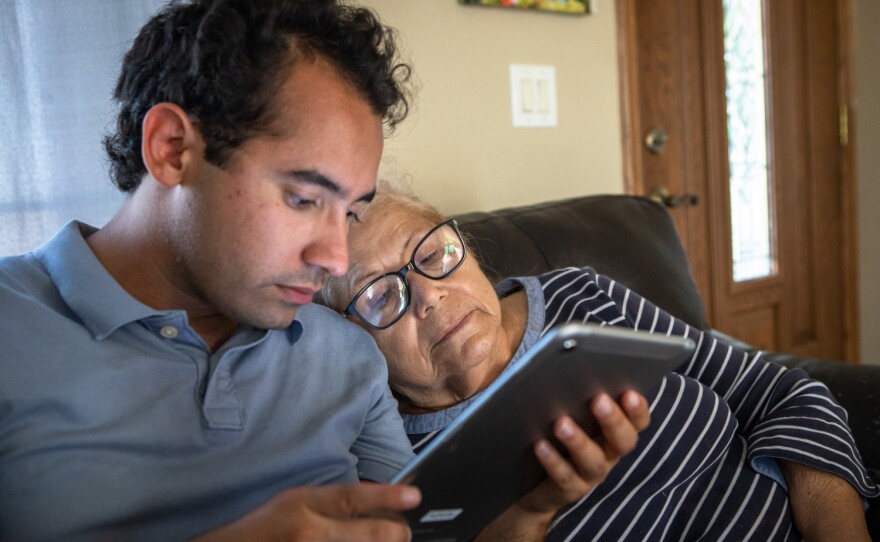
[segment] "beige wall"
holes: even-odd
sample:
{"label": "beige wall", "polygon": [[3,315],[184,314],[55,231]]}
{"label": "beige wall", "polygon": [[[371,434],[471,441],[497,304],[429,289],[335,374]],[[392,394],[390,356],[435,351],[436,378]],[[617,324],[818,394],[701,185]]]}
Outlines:
{"label": "beige wall", "polygon": [[[387,142],[381,174],[388,178],[409,177],[416,192],[448,213],[507,206],[590,193],[622,192],[622,165],[614,5],[609,1],[600,1],[598,13],[588,16],[511,12],[502,9],[458,5],[456,0],[366,0],[386,22],[399,30],[403,52],[411,60],[421,87],[410,117]],[[557,128],[511,128],[508,64],[555,65],[559,122]]]}
{"label": "beige wall", "polygon": [[[623,191],[616,33],[613,0],[599,0],[597,13],[584,17],[514,12],[488,8],[458,6],[455,0],[366,0],[386,22],[400,30],[403,51],[413,62],[421,87],[411,116],[387,143],[381,174],[389,178],[409,177],[416,192],[448,213],[508,206],[589,193],[619,193]],[[880,32],[880,3],[876,0],[854,0],[858,107],[860,270],[862,360],[880,364],[880,234],[880,103]],[[559,127],[546,129],[515,129],[511,127],[508,68],[510,64],[553,64],[557,72]]]}
{"label": "beige wall", "polygon": [[877,53],[880,49],[880,34],[877,29],[880,22],[880,3],[876,0],[854,0],[854,6],[856,86],[857,100],[857,160],[859,200],[859,216],[861,340],[861,353],[863,362],[880,364],[880,234],[880,162],[880,58]]}

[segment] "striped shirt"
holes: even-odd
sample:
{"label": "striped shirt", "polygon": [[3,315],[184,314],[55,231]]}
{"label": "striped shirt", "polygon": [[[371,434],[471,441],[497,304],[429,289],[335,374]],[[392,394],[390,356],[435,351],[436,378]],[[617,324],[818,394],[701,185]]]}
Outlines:
{"label": "striped shirt", "polygon": [[[547,540],[676,540],[785,541],[802,539],[793,524],[784,479],[775,460],[790,460],[842,476],[865,497],[877,496],[880,492],[866,472],[846,421],[847,415],[823,384],[810,379],[804,371],[765,362],[759,353],[751,354],[735,349],[669,315],[629,289],[589,268],[564,268],[536,277],[506,279],[495,287],[501,296],[521,288],[528,294],[529,313],[525,336],[515,355],[515,361],[552,327],[571,321],[624,327],[672,336],[688,336],[696,342],[698,348],[690,361],[665,378],[649,400],[653,422],[640,436],[636,450],[622,458],[603,483],[579,501],[560,512],[548,531]],[[440,412],[404,416],[407,432],[417,452],[476,398]]]}

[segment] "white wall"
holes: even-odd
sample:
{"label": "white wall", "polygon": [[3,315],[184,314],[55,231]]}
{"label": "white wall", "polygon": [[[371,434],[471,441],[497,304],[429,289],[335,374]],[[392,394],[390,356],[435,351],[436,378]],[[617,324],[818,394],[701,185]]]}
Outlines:
{"label": "white wall", "polygon": [[[599,1],[599,12],[585,17],[459,5],[455,0],[367,0],[385,22],[398,29],[404,53],[411,59],[421,87],[411,116],[386,143],[385,161],[381,173],[388,178],[410,176],[415,192],[448,213],[528,203],[589,193],[622,192],[622,160],[614,5],[609,1]],[[559,126],[555,128],[513,129],[511,123],[508,64],[554,65],[556,70]]]}

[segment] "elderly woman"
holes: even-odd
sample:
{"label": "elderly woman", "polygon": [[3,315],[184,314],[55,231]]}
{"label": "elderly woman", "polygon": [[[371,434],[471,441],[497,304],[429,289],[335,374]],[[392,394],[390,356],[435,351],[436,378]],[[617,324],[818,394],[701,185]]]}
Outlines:
{"label": "elderly woman", "polygon": [[541,276],[510,278],[492,286],[468,250],[455,224],[407,192],[385,183],[368,209],[350,225],[351,267],[346,275],[329,280],[323,295],[329,304],[370,331],[388,360],[390,381],[416,451],[463,411],[497,376],[553,326],[572,320],[691,337],[699,347],[690,362],[664,380],[650,401],[652,424],[640,434],[636,450],[621,459],[602,484],[559,514],[546,533],[550,540],[801,540],[869,540],[862,499],[880,493],[865,471],[841,409],[823,385],[809,379],[801,370],[789,370],[728,346],[672,317],[623,286],[589,268],[556,270]]}

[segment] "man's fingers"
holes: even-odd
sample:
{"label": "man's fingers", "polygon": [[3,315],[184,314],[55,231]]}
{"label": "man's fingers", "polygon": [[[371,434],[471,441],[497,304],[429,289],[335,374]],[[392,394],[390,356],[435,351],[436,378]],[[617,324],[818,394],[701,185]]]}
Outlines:
{"label": "man's fingers", "polygon": [[417,505],[420,500],[420,494],[416,487],[363,483],[350,485],[334,485],[314,487],[296,487],[281,492],[259,507],[232,523],[205,534],[200,540],[341,540],[355,540],[367,542],[404,541],[409,540],[411,534],[400,513]]}
{"label": "man's fingers", "polygon": [[379,515],[408,510],[418,505],[421,499],[421,495],[418,489],[412,486],[398,485],[361,483],[361,484],[327,486],[316,488],[310,488],[314,499],[310,502],[313,510],[328,517],[343,518],[350,518],[362,516]]}
{"label": "man's fingers", "polygon": [[376,518],[363,518],[340,522],[331,522],[328,529],[322,534],[320,539],[330,542],[371,541],[408,542],[411,538],[411,531],[405,523],[388,519]]}
{"label": "man's fingers", "polygon": [[411,534],[408,526],[400,519],[394,519],[395,514],[416,507],[422,498],[417,488],[411,486],[382,484],[362,483],[351,485],[343,485],[308,488],[312,493],[309,505],[315,515],[323,519],[322,523],[316,531],[317,539],[342,542],[351,540],[404,542],[410,540]]}

